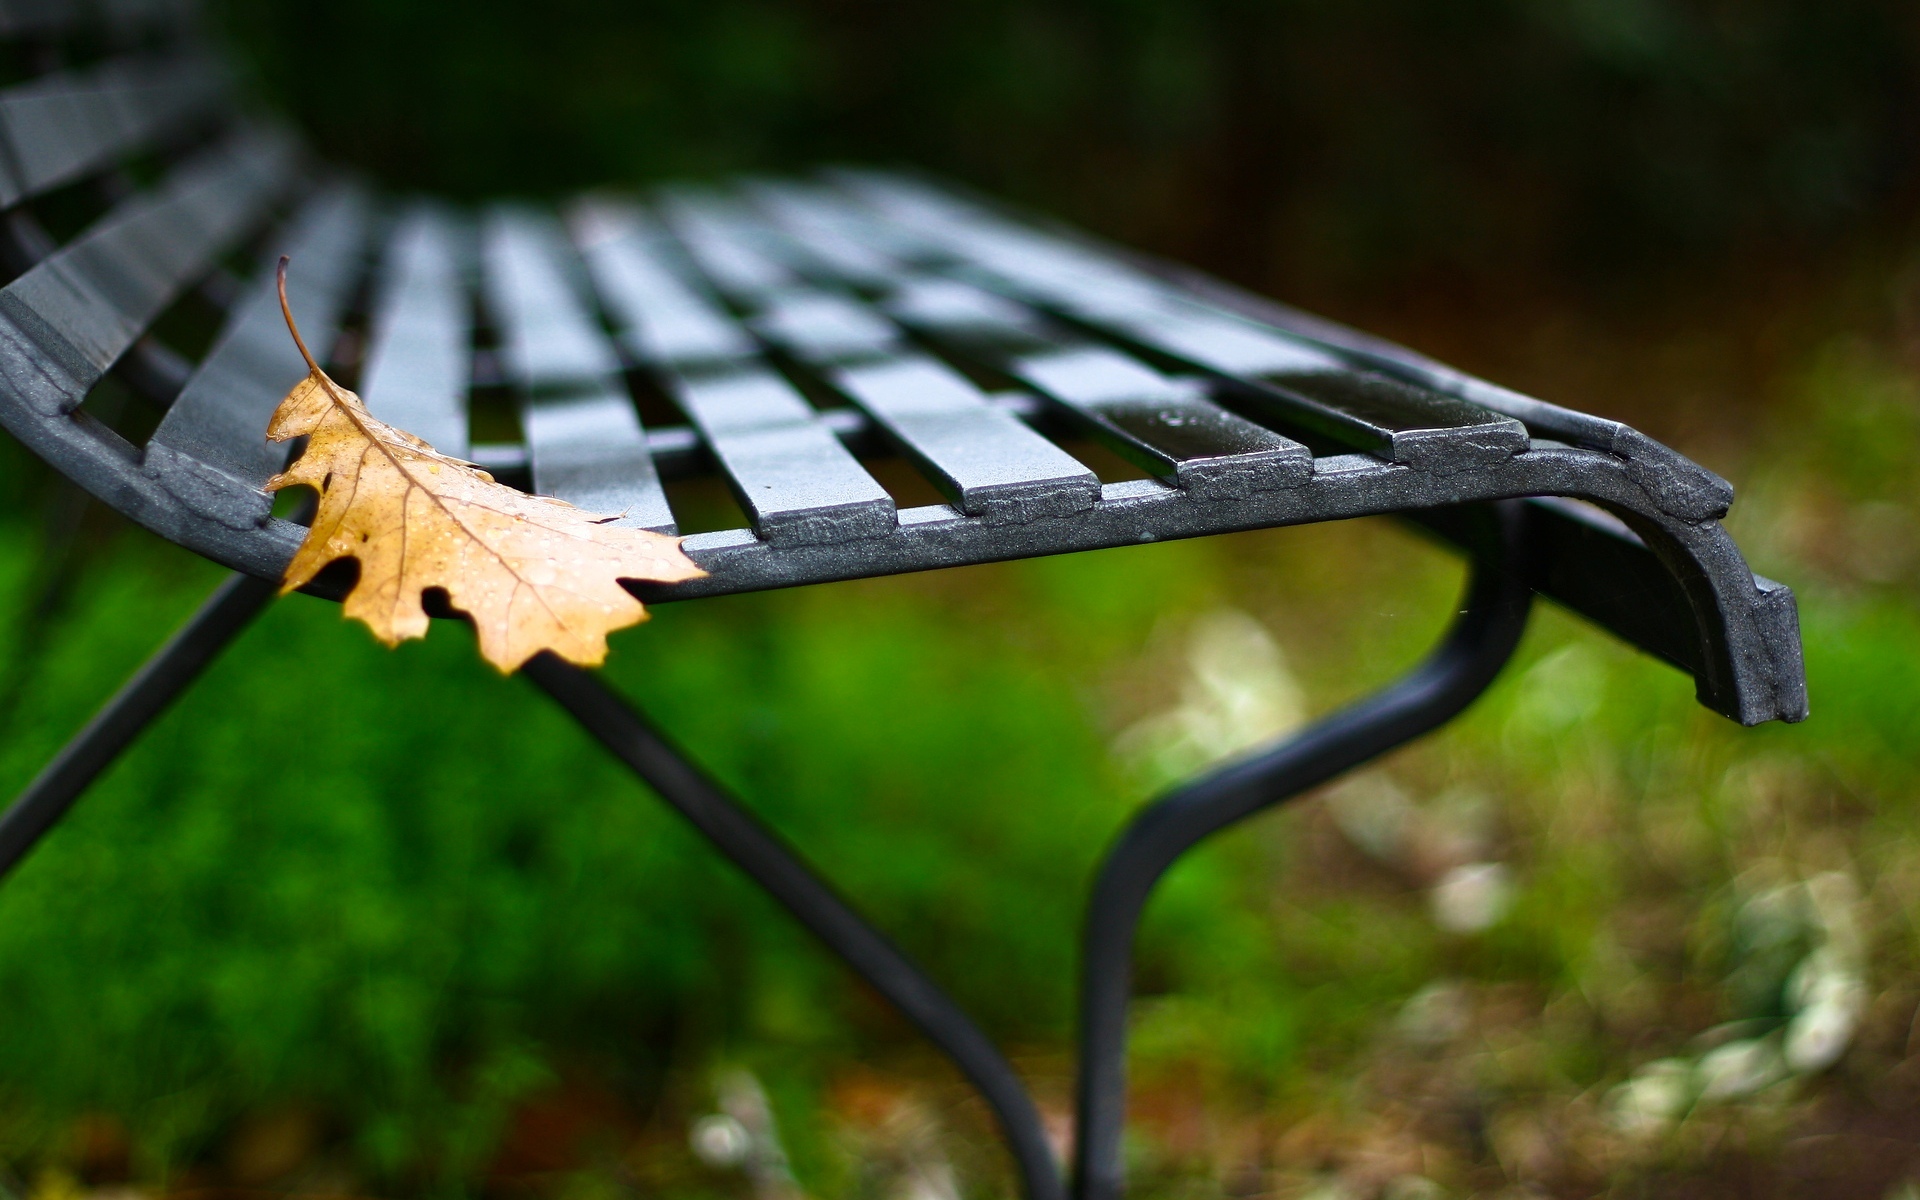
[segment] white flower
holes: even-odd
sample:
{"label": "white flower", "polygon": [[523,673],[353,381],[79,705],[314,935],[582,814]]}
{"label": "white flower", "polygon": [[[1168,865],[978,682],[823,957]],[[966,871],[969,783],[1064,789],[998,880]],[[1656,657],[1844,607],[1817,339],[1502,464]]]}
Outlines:
{"label": "white flower", "polygon": [[1190,630],[1186,657],[1187,675],[1180,687],[1180,704],[1141,721],[1122,733],[1114,748],[1121,757],[1138,761],[1159,781],[1180,782],[1211,765],[1271,741],[1299,726],[1306,719],[1302,693],[1272,635],[1252,616],[1224,608],[1199,617]]}
{"label": "white flower", "polygon": [[725,1114],[711,1114],[695,1121],[690,1134],[690,1145],[695,1155],[703,1162],[715,1168],[737,1167],[746,1160],[752,1145],[752,1137],[739,1121]]}
{"label": "white flower", "polygon": [[1431,1179],[1415,1174],[1406,1174],[1394,1178],[1385,1185],[1380,1194],[1381,1200],[1442,1200],[1445,1194],[1443,1189]]}
{"label": "white flower", "polygon": [[1468,934],[1482,932],[1499,922],[1510,910],[1514,890],[1510,871],[1503,863],[1481,862],[1457,866],[1447,871],[1431,890],[1429,897],[1434,919],[1441,929],[1451,933]]}
{"label": "white flower", "polygon": [[1431,1049],[1443,1046],[1465,1033],[1472,1019],[1472,998],[1463,984],[1450,980],[1440,980],[1427,985],[1404,1003],[1395,1021],[1396,1028],[1401,1036],[1414,1045]]}
{"label": "white flower", "polygon": [[1825,1070],[1841,1058],[1857,1031],[1868,1000],[1867,987],[1849,971],[1822,968],[1821,956],[1816,954],[1801,965],[1791,988],[1801,1006],[1787,1028],[1784,1046],[1785,1063],[1797,1073],[1810,1074]]}
{"label": "white flower", "polygon": [[1696,1095],[1693,1064],[1677,1059],[1664,1059],[1644,1064],[1631,1080],[1613,1089],[1608,1098],[1609,1115],[1616,1128],[1629,1136],[1650,1137],[1665,1131],[1689,1109]]}
{"label": "white flower", "polygon": [[1405,856],[1418,817],[1415,808],[1405,791],[1390,777],[1380,770],[1358,773],[1337,785],[1327,796],[1329,811],[1343,834],[1368,857],[1387,865],[1398,865]]}
{"label": "white flower", "polygon": [[1741,1098],[1759,1091],[1783,1077],[1787,1071],[1780,1052],[1770,1039],[1743,1039],[1726,1043],[1703,1056],[1695,1070],[1702,1100],[1721,1101]]}

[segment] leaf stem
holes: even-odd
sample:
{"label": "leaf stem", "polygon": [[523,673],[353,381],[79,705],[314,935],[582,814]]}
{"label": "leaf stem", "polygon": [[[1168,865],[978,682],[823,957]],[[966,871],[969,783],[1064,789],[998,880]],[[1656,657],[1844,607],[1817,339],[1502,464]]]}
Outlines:
{"label": "leaf stem", "polygon": [[281,255],[278,261],[276,272],[276,281],[278,298],[285,322],[298,349],[310,370],[315,373],[321,373],[320,369],[306,346],[291,312],[287,294],[287,274],[291,256]]}

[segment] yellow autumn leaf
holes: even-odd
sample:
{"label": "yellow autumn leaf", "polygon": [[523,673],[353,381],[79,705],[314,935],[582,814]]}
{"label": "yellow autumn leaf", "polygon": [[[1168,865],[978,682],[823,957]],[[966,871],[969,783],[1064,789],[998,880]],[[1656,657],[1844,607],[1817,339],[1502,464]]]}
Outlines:
{"label": "yellow autumn leaf", "polygon": [[506,673],[545,649],[580,665],[599,665],[607,653],[606,633],[646,620],[645,608],[617,580],[676,582],[705,575],[680,549],[678,538],[609,524],[618,517],[589,513],[557,499],[530,495],[504,485],[474,465],[438,453],[427,442],[374,418],[357,395],[334,382],[313,362],[287,306],[284,257],[279,266],[280,302],[290,331],[311,373],[281,401],[266,433],[274,441],[309,438],[301,457],[266,484],[269,491],[305,485],[320,493],[316,516],[283,581],[283,594],[305,585],[327,564],[346,557],[359,561],[360,577],[344,604],[344,615],[363,621],[388,646],[425,635],[429,622],[421,597],[427,589],[444,589],[453,608],[472,619],[483,657]]}

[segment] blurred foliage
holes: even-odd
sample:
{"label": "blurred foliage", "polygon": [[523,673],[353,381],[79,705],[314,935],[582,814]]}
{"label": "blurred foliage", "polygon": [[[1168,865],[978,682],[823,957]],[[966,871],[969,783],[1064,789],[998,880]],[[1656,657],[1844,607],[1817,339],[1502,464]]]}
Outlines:
{"label": "blurred foliage", "polygon": [[1279,0],[967,0],[913,4],[873,0],[224,0],[218,5],[263,92],[300,120],[329,154],[399,185],[475,197],[848,159],[914,162],[1270,289],[1288,293],[1557,270],[1610,281],[1668,260],[1823,243],[1892,205],[1906,207],[1918,182],[1911,116],[1920,97],[1920,16],[1902,0]]}

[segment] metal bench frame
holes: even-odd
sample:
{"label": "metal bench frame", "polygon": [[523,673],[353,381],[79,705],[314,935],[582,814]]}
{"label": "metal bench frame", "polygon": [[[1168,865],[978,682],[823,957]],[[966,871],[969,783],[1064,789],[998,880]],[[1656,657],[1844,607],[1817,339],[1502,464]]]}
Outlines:
{"label": "metal bench frame", "polygon": [[[93,781],[271,599],[304,528],[273,516],[260,484],[283,460],[261,437],[268,411],[305,371],[279,327],[266,270],[240,284],[218,264],[271,225],[268,254],[294,253],[293,304],[318,345],[334,339],[382,229],[363,392],[378,413],[524,484],[656,529],[674,526],[662,479],[724,473],[753,525],[686,538],[707,579],[635,592],[656,602],[1367,515],[1399,514],[1467,553],[1470,579],[1453,625],[1427,659],[1393,685],[1157,800],[1135,816],[1104,859],[1086,912],[1081,963],[1077,1126],[1071,1175],[1062,1173],[1025,1085],[984,1033],[914,963],[595,674],[542,655],[525,673],[949,1055],[994,1112],[1029,1200],[1113,1200],[1122,1194],[1126,1034],[1135,929],[1156,881],[1189,847],[1441,725],[1475,700],[1512,654],[1539,593],[1694,675],[1700,702],[1744,724],[1805,717],[1805,688],[1792,592],[1752,574],[1718,522],[1732,498],[1725,482],[1630,428],[1506,391],[1395,346],[917,180],[861,171],[662,194],[652,210],[589,200],[563,225],[531,209],[491,210],[478,237],[486,306],[502,337],[497,351],[475,346],[466,280],[473,228],[433,206],[383,212],[360,187],[311,162],[287,133],[237,114],[185,8],[169,0],[2,0],[0,34],[38,54],[46,75],[0,92],[0,253],[13,280],[0,290],[0,423],[92,498],[236,572],[0,817],[0,875],[15,866]],[[197,365],[146,333],[191,288],[229,313],[225,331]],[[468,446],[464,405],[472,383],[510,383],[520,397],[525,444]],[[165,414],[145,445],[133,445],[82,403],[109,371]],[[103,218],[61,246],[34,219],[37,199],[84,184],[118,197]],[[903,453],[951,502],[900,510],[858,460]],[[1103,483],[1055,442],[1090,437],[1136,461],[1147,477]],[[643,429],[626,381],[641,371],[669,392],[692,424]],[[82,27],[125,49],[81,69],[59,70],[61,46]],[[159,184],[141,189],[118,166],[137,151],[172,163]],[[1021,391],[982,392],[981,377],[1015,379]],[[621,336],[608,338],[587,295],[594,294]],[[342,580],[326,575],[307,590],[337,597]]]}

